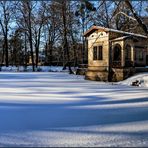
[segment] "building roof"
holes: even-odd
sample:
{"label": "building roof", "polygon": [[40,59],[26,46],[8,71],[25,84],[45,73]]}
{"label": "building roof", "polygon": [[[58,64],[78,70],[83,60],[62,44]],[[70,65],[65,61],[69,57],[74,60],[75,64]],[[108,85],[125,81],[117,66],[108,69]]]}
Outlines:
{"label": "building roof", "polygon": [[127,35],[125,36],[120,37],[110,40],[113,41],[118,41],[122,40],[129,39],[129,38],[134,40],[137,41],[137,36],[128,35],[127,37]]}
{"label": "building roof", "polygon": [[145,38],[146,38],[148,37],[140,34],[138,34],[127,32],[122,31],[114,29],[102,27],[100,26],[93,26],[83,34],[85,35],[83,36],[87,36],[94,32],[96,30],[100,30],[108,32],[113,32],[120,33],[126,35],[135,36]]}
{"label": "building roof", "polygon": [[115,41],[127,39],[128,38],[132,36],[121,36],[123,37],[119,37],[112,40],[110,41]]}

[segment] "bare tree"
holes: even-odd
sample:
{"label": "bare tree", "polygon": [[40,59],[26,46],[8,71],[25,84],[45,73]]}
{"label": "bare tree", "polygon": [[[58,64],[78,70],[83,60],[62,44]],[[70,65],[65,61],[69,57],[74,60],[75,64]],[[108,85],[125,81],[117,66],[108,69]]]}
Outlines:
{"label": "bare tree", "polygon": [[93,4],[86,0],[81,0],[83,1],[78,2],[77,6],[78,6],[76,11],[75,14],[78,19],[78,23],[79,22],[81,26],[80,30],[82,30],[81,35],[83,47],[82,48],[82,63],[85,63],[86,61],[85,62],[86,58],[85,60],[86,56],[85,58],[86,53],[86,49],[85,44],[86,40],[85,42],[85,37],[83,36],[84,32],[89,28],[86,27],[88,27],[87,25],[92,22],[91,21],[92,17],[89,16],[91,16],[91,12],[97,11],[96,10],[96,9],[93,5]]}
{"label": "bare tree", "polygon": [[67,59],[67,64],[69,69],[69,73],[72,74],[73,72],[71,68],[70,61],[69,49],[67,37],[67,22],[68,24],[66,17],[66,7],[67,3],[66,2],[68,1],[63,1],[62,8],[62,15],[63,29],[63,33],[64,43],[63,47],[66,53]]}
{"label": "bare tree", "polygon": [[37,7],[35,11],[39,12],[35,15],[34,16],[32,19],[33,36],[35,44],[35,48],[36,58],[34,59],[36,59],[35,63],[37,68],[39,59],[39,53],[40,43],[42,31],[43,26],[45,23],[45,7],[44,9],[45,4],[44,2],[40,2],[38,7]]}
{"label": "bare tree", "polygon": [[13,35],[12,34],[10,39],[9,37],[9,49],[11,54],[9,56],[9,63],[12,65],[19,66],[17,65],[22,65],[23,61],[24,63],[23,56],[24,58],[23,53],[22,47],[23,45],[23,41],[22,41],[20,32],[19,32],[17,29]]}
{"label": "bare tree", "polygon": [[60,33],[62,42],[63,52],[64,65],[63,69],[65,69],[67,66],[69,70],[69,73],[72,74],[73,72],[71,68],[70,56],[69,47],[68,37],[69,27],[68,29],[69,24],[68,26],[69,21],[68,18],[69,20],[68,15],[69,11],[68,10],[68,6],[70,3],[71,2],[66,0],[63,0],[59,1],[54,1],[55,5],[56,4],[58,20],[59,29],[58,29]]}
{"label": "bare tree", "polygon": [[[144,32],[145,34],[147,29],[145,24],[143,23],[141,15],[143,10],[142,6],[144,2],[145,1],[133,1],[133,3],[132,3],[128,0],[125,1],[123,1],[115,2],[116,8],[113,14],[114,19],[117,20],[117,26],[121,25],[120,26],[122,27],[118,28],[118,26],[117,29],[124,30],[137,33],[138,31],[139,33],[139,31],[143,33]],[[139,27],[140,26],[142,27]]]}
{"label": "bare tree", "polygon": [[[46,62],[50,64],[48,65],[52,65],[53,60],[54,56],[53,54],[54,46],[56,46],[56,44],[60,38],[61,36],[59,30],[60,30],[59,28],[61,27],[59,18],[60,19],[59,15],[57,11],[58,11],[57,4],[53,2],[49,2],[45,3],[45,7],[44,5],[45,11],[45,21],[46,23],[44,25],[44,31],[45,29],[44,33],[46,45]],[[57,21],[58,19],[59,21]]]}
{"label": "bare tree", "polygon": [[125,0],[125,2],[128,7],[132,13],[134,17],[140,26],[143,30],[148,37],[148,29],[144,23],[143,23],[141,19],[136,12],[133,7],[129,0]]}
{"label": "bare tree", "polygon": [[33,44],[33,19],[34,15],[33,17],[33,11],[36,5],[36,2],[32,1],[23,1],[19,2],[19,4],[17,8],[18,10],[19,15],[18,15],[17,19],[17,23],[21,31],[25,32],[25,36],[26,34],[29,42],[31,56],[32,66],[32,70],[35,71],[34,55]]}
{"label": "bare tree", "polygon": [[7,67],[9,65],[8,58],[8,38],[10,26],[8,25],[10,25],[10,21],[12,16],[11,16],[12,14],[13,2],[7,1],[0,1],[1,14],[0,15],[0,25],[1,27],[4,40],[4,44],[3,44],[5,56],[5,63]]}

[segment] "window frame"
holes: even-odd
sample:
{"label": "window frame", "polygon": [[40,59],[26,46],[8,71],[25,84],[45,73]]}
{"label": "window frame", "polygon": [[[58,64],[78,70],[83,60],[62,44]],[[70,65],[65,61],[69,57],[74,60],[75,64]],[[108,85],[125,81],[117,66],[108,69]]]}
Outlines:
{"label": "window frame", "polygon": [[[93,48],[93,61],[99,61],[103,60],[103,45],[94,45]],[[95,52],[95,50],[96,50],[96,51]]]}
{"label": "window frame", "polygon": [[127,44],[125,47],[125,61],[131,61],[131,45]]}
{"label": "window frame", "polygon": [[114,47],[113,48],[113,56],[112,57],[113,61],[117,61],[117,62],[121,61],[121,58],[122,54],[121,56],[122,52],[121,54],[122,50],[121,52],[122,48],[121,45],[117,43],[117,45],[116,43]]}
{"label": "window frame", "polygon": [[144,60],[144,56],[143,51],[139,50],[138,56],[139,60],[139,61],[143,61]]}

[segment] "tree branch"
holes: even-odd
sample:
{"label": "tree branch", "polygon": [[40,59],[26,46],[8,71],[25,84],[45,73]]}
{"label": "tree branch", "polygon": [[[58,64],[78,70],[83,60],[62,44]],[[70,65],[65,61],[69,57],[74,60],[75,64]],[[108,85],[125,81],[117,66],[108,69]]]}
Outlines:
{"label": "tree branch", "polygon": [[142,20],[140,18],[136,13],[133,8],[129,0],[125,0],[125,3],[129,8],[136,20],[139,24],[140,26],[146,34],[148,37],[148,30],[145,24],[143,24]]}

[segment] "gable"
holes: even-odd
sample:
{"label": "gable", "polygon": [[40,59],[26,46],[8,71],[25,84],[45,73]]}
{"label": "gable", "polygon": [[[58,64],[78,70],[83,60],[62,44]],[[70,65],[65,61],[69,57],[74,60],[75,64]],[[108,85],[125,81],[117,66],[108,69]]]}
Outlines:
{"label": "gable", "polygon": [[88,36],[88,38],[89,40],[99,38],[103,38],[108,36],[108,33],[104,31],[100,30],[96,30],[98,31],[95,31]]}
{"label": "gable", "polygon": [[[108,28],[97,26],[93,26],[88,30],[84,33],[85,38],[86,37],[89,37],[92,33],[97,31],[100,32],[101,31],[102,33],[102,31],[107,33],[108,32],[109,32],[114,35],[118,37],[125,36],[125,35],[129,35],[143,38],[147,39],[147,36],[146,36],[139,34],[138,34],[127,32],[122,31]],[[114,38],[113,36],[112,39]]]}

